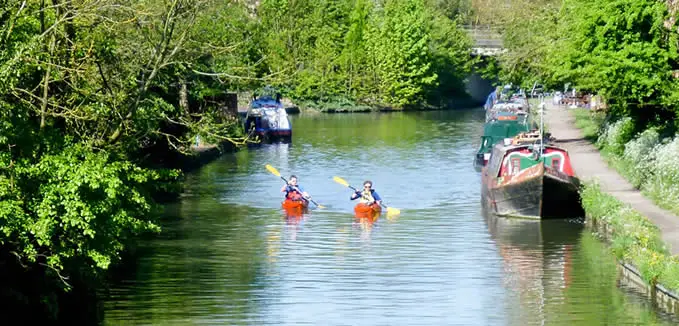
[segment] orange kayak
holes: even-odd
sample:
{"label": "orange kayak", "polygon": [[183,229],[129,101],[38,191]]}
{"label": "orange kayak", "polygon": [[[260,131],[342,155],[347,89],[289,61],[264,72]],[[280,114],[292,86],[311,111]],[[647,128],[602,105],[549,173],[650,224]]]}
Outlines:
{"label": "orange kayak", "polygon": [[378,203],[374,203],[370,205],[365,204],[363,203],[359,203],[354,207],[354,211],[357,217],[369,217],[380,214],[381,212],[381,207]]}
{"label": "orange kayak", "polygon": [[286,209],[303,209],[307,208],[308,204],[308,202],[304,201],[294,201],[289,199],[285,199],[282,203],[282,207]]}

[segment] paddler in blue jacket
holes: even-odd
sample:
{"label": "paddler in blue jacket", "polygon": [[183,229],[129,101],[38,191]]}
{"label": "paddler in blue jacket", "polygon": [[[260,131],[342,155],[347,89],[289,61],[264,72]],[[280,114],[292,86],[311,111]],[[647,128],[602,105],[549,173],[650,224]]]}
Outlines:
{"label": "paddler in blue jacket", "polygon": [[285,198],[295,201],[308,201],[307,199],[311,197],[304,191],[302,187],[298,185],[298,181],[297,176],[291,175],[288,180],[288,184],[284,185],[280,191],[285,193]]}
{"label": "paddler in blue jacket", "polygon": [[360,198],[360,202],[367,205],[370,205],[376,202],[382,206],[382,201],[380,197],[376,191],[372,187],[372,182],[368,180],[363,182],[363,190],[354,192],[350,198],[352,200]]}

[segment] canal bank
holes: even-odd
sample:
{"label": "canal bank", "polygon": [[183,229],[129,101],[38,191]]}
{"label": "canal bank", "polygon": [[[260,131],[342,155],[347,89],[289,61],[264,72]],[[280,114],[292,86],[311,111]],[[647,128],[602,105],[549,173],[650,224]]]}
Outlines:
{"label": "canal bank", "polygon": [[[602,158],[597,148],[584,137],[583,133],[575,124],[575,118],[570,109],[550,103],[546,103],[545,122],[550,125],[550,131],[556,139],[556,143],[569,151],[576,174],[585,186],[583,192],[583,202],[587,215],[588,223],[596,232],[610,243],[620,260],[620,268],[624,277],[630,280],[655,303],[664,310],[675,314],[679,313],[679,297],[676,292],[677,285],[674,277],[679,249],[679,217],[657,206],[607,164]],[[659,240],[653,241],[654,235]]]}

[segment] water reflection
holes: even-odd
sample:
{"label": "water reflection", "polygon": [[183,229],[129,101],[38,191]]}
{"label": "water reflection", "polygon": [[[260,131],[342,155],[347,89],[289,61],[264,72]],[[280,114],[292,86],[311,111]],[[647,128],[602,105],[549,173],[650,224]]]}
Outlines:
{"label": "water reflection", "polygon": [[361,240],[366,241],[370,241],[372,233],[375,222],[380,218],[380,214],[365,214],[360,216],[354,216],[354,221],[353,225],[358,227],[360,231],[361,237],[360,235]]}
{"label": "water reflection", "polygon": [[311,216],[310,210],[307,208],[282,208],[283,215],[282,213],[286,226],[286,232],[290,240],[295,241],[297,237],[298,232],[302,229],[304,224]]}
{"label": "water reflection", "polygon": [[529,220],[497,217],[484,210],[484,217],[492,238],[495,240],[498,251],[503,260],[504,285],[509,291],[509,300],[519,302],[520,310],[510,310],[510,322],[518,324],[543,325],[547,320],[545,309],[547,302],[558,303],[563,302],[564,292],[571,284],[572,264],[572,258],[574,246],[577,242],[584,227],[582,221],[576,220]]}
{"label": "water reflection", "polygon": [[564,220],[531,220],[497,217],[484,211],[484,219],[503,262],[503,284],[507,291],[507,302],[513,302],[513,308],[507,311],[507,325],[597,325],[601,324],[622,325],[672,325],[679,321],[676,317],[655,312],[650,305],[640,294],[626,289],[623,293],[618,286],[618,273],[615,261],[607,247],[594,238],[584,226],[582,219]]}

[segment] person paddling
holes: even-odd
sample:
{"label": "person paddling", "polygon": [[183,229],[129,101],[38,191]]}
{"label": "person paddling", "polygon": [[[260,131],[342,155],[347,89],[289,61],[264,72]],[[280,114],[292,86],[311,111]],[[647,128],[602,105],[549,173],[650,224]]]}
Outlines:
{"label": "person paddling", "polygon": [[285,193],[285,198],[294,201],[308,201],[310,197],[307,192],[304,191],[302,187],[298,185],[298,181],[297,176],[291,175],[288,180],[288,184],[284,185],[280,191]]}
{"label": "person paddling", "polygon": [[352,200],[360,198],[360,203],[367,205],[371,205],[377,202],[381,207],[382,203],[381,198],[377,192],[372,187],[372,181],[366,180],[363,184],[363,190],[354,192],[350,198]]}

